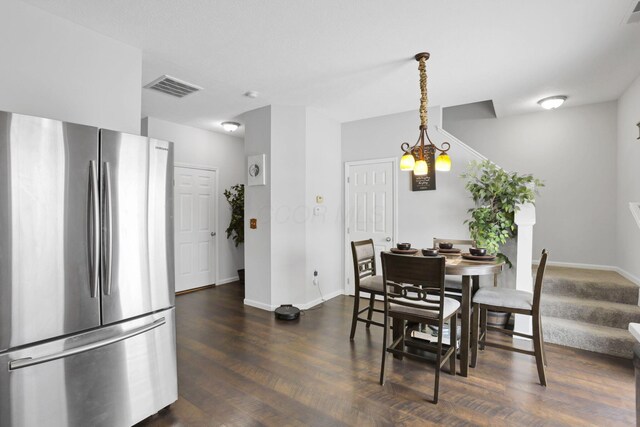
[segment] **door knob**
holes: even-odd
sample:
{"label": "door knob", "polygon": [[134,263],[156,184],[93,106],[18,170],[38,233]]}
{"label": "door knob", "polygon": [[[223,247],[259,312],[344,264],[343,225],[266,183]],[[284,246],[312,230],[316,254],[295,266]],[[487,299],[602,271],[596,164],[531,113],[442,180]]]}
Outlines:
{"label": "door knob", "polygon": [[392,239],[389,237],[388,236],[385,240],[388,242],[391,242]]}
{"label": "door knob", "polygon": [[212,232],[210,233],[212,237],[216,236],[216,232]]}

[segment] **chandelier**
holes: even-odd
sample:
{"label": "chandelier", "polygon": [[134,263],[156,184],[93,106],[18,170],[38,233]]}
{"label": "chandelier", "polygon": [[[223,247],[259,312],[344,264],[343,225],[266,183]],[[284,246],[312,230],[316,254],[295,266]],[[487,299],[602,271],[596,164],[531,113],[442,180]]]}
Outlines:
{"label": "chandelier", "polygon": [[[435,169],[438,171],[450,171],[451,167],[451,160],[447,152],[450,148],[449,142],[443,142],[441,147],[436,146],[430,139],[427,130],[427,106],[428,102],[427,89],[426,61],[431,55],[426,52],[415,54],[415,59],[419,62],[420,86],[421,93],[420,102],[420,116],[419,137],[415,144],[411,146],[406,142],[402,143],[401,148],[404,153],[400,162],[400,169],[404,171],[413,171],[414,175],[418,176],[427,175],[429,172],[428,164],[425,158],[425,150],[433,153],[440,152],[435,162]],[[425,139],[428,143],[425,148]]]}

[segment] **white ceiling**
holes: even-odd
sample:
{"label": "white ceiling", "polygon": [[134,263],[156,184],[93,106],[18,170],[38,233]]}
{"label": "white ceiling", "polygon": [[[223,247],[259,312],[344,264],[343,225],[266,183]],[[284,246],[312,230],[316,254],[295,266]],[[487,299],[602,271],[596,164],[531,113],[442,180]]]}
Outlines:
{"label": "white ceiling", "polygon": [[[341,122],[417,109],[419,94],[417,64],[412,57],[419,51],[431,52],[428,64],[430,105],[450,106],[493,99],[498,116],[538,110],[537,99],[562,93],[568,96],[567,106],[617,99],[640,72],[640,24],[624,24],[624,18],[638,0],[447,0],[319,0],[24,0],[33,5],[143,50],[143,85],[165,73],[206,88],[201,92],[180,99],[143,89],[143,114],[207,129],[220,130],[219,123],[252,109],[270,104],[302,105],[314,107]],[[242,97],[248,89],[260,92],[258,99]]]}

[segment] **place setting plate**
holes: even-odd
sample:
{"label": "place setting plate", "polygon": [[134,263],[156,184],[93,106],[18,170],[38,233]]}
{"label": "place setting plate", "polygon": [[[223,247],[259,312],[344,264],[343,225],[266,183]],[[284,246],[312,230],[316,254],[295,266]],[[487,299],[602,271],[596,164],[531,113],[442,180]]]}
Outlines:
{"label": "place setting plate", "polygon": [[396,248],[392,248],[389,250],[393,253],[399,254],[403,254],[410,255],[415,254],[420,250],[418,249],[407,249],[405,250]]}
{"label": "place setting plate", "polygon": [[462,252],[461,257],[466,260],[481,261],[492,261],[496,259],[496,255],[473,255],[469,253],[463,253]]}
{"label": "place setting plate", "polygon": [[447,249],[439,248],[439,252],[443,254],[459,254],[461,253],[461,249],[459,248],[455,248]]}

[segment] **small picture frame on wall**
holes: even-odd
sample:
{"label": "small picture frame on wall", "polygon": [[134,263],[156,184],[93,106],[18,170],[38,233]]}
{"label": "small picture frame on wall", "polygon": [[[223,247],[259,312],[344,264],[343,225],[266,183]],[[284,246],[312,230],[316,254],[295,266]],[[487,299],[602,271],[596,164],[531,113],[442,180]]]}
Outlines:
{"label": "small picture frame on wall", "polygon": [[247,180],[248,186],[257,186],[266,185],[265,153],[256,155],[248,156],[247,165]]}

